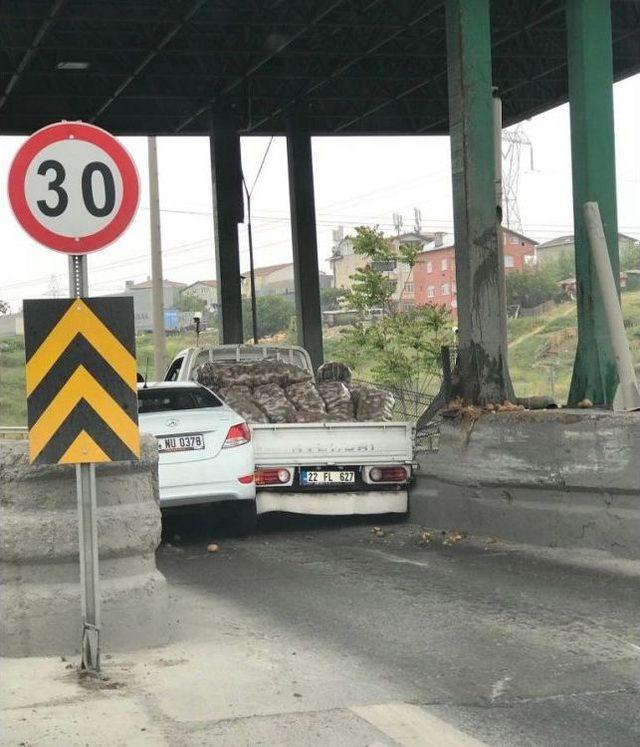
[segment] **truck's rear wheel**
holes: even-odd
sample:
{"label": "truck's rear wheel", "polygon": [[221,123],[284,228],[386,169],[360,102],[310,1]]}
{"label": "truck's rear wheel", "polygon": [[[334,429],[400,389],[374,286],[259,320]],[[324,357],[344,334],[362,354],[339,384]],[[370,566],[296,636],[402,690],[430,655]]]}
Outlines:
{"label": "truck's rear wheel", "polygon": [[246,536],[255,532],[257,525],[257,521],[256,500],[238,500],[233,504],[234,516],[234,528],[238,536]]}

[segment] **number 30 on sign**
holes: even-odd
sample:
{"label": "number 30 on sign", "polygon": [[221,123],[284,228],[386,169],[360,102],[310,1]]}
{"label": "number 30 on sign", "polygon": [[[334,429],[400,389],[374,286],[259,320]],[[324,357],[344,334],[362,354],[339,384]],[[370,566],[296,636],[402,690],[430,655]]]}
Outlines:
{"label": "number 30 on sign", "polygon": [[20,224],[38,242],[52,249],[69,254],[84,254],[100,249],[114,241],[125,230],[136,211],[139,195],[138,175],[133,161],[128,153],[114,137],[100,128],[80,122],[61,122],[43,128],[30,137],[19,150],[11,166],[9,177],[9,197],[12,208]]}

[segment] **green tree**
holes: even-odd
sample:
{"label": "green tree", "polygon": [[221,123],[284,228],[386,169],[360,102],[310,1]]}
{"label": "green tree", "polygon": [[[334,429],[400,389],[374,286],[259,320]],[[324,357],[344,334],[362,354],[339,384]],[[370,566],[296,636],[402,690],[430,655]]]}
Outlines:
{"label": "green tree", "polygon": [[4,301],[0,300],[0,314],[5,314],[9,312],[10,308],[8,303]]}
{"label": "green tree", "polygon": [[[257,308],[258,334],[259,338],[270,336],[288,330],[291,321],[295,316],[295,303],[291,297],[275,295],[257,296]],[[251,339],[253,334],[252,326],[251,303],[250,299],[243,299],[243,331],[245,339]]]}
{"label": "green tree", "polygon": [[204,311],[206,305],[205,301],[198,298],[194,295],[189,293],[181,293],[175,305],[176,309],[183,311],[194,312],[198,311],[200,312]]}
{"label": "green tree", "polygon": [[549,263],[546,263],[540,267],[530,268],[520,271],[507,273],[506,280],[507,305],[519,305],[525,308],[532,308],[550,300],[558,301],[562,299],[564,293],[558,283],[557,274],[557,268]]}
{"label": "green tree", "polygon": [[632,245],[625,244],[620,254],[620,266],[622,270],[640,269],[640,242],[634,242]]}
{"label": "green tree", "polygon": [[404,412],[410,411],[409,403],[413,402],[416,413],[419,408],[415,394],[434,393],[438,390],[441,373],[441,346],[454,343],[453,325],[449,311],[444,306],[422,305],[409,310],[392,314],[374,324],[357,323],[343,332],[337,351],[345,362],[357,371],[363,371],[377,383],[393,390],[397,398],[404,403]]}
{"label": "green tree", "polygon": [[384,263],[397,260],[411,267],[416,264],[418,249],[414,246],[401,246],[397,253],[390,241],[377,228],[359,227],[353,240],[355,253],[365,256],[370,261],[352,277],[353,288],[346,298],[346,304],[370,316],[373,309],[382,308],[387,312],[382,320],[375,323],[360,321],[344,331],[336,349],[340,357],[361,375],[372,377],[376,382],[393,390],[397,399],[404,400],[403,411],[410,412],[410,399],[415,413],[421,408],[416,393],[436,393],[441,373],[441,345],[453,343],[453,324],[448,310],[440,306],[426,305],[399,312],[392,300],[396,284],[384,268]]}
{"label": "green tree", "polygon": [[339,309],[341,306],[341,301],[345,295],[344,289],[331,287],[321,288],[320,294],[321,304],[321,309],[324,311],[330,311]]}
{"label": "green tree", "polygon": [[558,258],[550,263],[547,268],[547,273],[554,279],[558,281],[566,280],[575,276],[575,259],[573,251],[566,250],[562,252]]}
{"label": "green tree", "polygon": [[418,247],[410,245],[400,245],[397,252],[389,239],[376,227],[361,226],[356,228],[356,235],[351,239],[355,253],[364,257],[368,260],[364,267],[360,268],[351,276],[352,288],[344,294],[345,304],[351,308],[365,313],[380,308],[386,313],[392,313],[397,309],[393,299],[397,281],[388,274],[383,268],[385,264],[400,262],[412,268],[416,263]]}

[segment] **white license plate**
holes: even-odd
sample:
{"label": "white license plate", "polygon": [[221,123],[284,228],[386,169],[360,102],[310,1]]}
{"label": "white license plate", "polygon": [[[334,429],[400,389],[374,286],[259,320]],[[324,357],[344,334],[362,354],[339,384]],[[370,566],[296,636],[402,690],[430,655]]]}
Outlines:
{"label": "white license plate", "polygon": [[188,434],[177,436],[163,436],[158,438],[159,453],[179,452],[184,451],[200,450],[204,449],[204,439],[203,434]]}
{"label": "white license plate", "polygon": [[301,474],[301,479],[302,483],[307,485],[316,484],[331,484],[335,483],[340,484],[351,483],[355,482],[355,471],[317,471],[303,470]]}

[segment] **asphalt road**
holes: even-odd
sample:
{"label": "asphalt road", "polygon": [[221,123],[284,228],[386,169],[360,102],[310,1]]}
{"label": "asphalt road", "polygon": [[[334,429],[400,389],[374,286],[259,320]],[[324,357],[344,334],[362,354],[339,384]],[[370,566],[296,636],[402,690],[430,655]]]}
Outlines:
{"label": "asphalt road", "polygon": [[[465,539],[444,545],[439,537],[424,538],[416,525],[378,523],[379,533],[366,521],[271,518],[258,535],[244,540],[233,539],[197,517],[170,518],[157,560],[171,588],[174,646],[190,646],[175,686],[164,683],[163,717],[178,725],[185,744],[371,745],[472,744],[474,739],[489,745],[640,745],[640,585],[638,576],[562,565],[503,545]],[[218,542],[219,552],[207,553],[208,542]]]}

